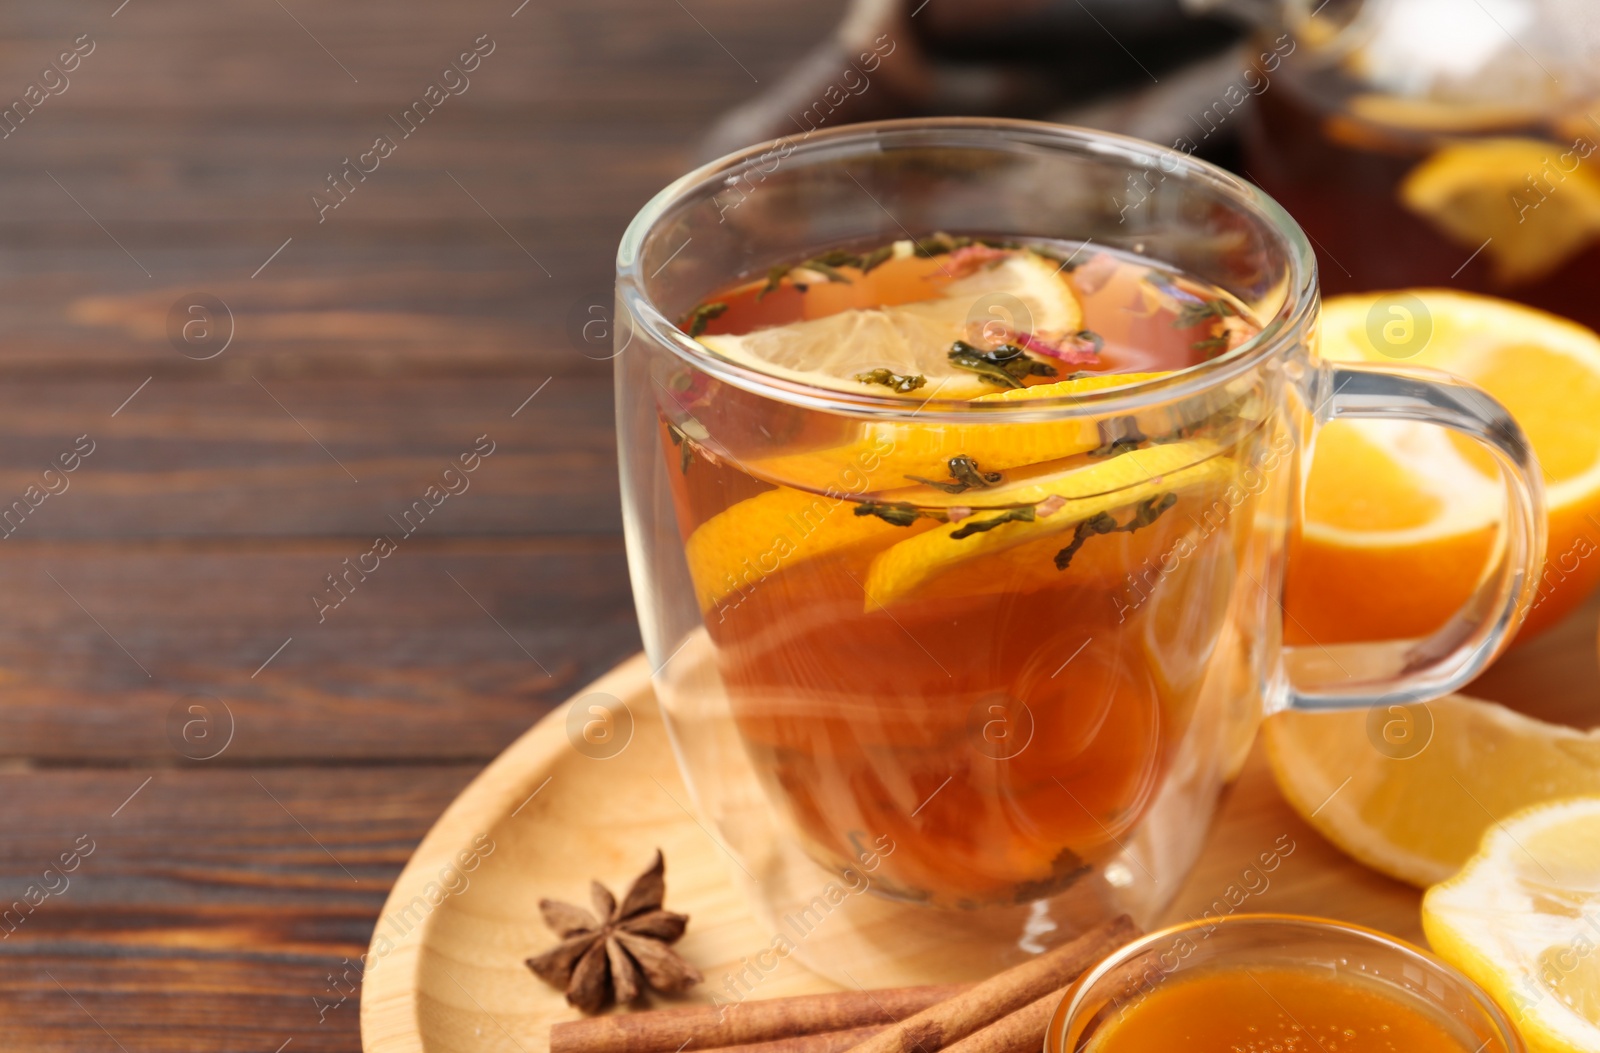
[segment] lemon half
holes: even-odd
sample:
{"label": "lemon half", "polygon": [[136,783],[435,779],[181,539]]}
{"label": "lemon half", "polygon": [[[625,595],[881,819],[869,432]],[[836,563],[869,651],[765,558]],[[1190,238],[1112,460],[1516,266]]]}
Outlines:
{"label": "lemon half", "polygon": [[1457,876],[1429,890],[1423,901],[1423,928],[1434,950],[1488,990],[1510,1017],[1534,1053],[1600,1053],[1600,797],[1584,797],[1539,806],[1503,820],[1486,834],[1480,851]]}

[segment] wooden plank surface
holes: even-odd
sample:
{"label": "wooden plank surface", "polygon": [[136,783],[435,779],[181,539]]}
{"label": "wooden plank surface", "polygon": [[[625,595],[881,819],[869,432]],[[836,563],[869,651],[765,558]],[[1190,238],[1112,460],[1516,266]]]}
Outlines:
{"label": "wooden plank surface", "polygon": [[[80,435],[96,449],[0,546],[0,916],[83,834],[96,849],[13,933],[0,919],[0,1046],[38,1050],[356,1050],[358,982],[331,983],[364,948],[385,892],[419,838],[472,774],[548,709],[639,646],[621,543],[608,363],[572,343],[565,320],[576,303],[608,302],[612,257],[626,221],[649,196],[688,166],[691,146],[717,114],[778,77],[836,21],[843,4],[583,0],[222,4],[28,0],[0,25],[0,98],[17,98],[46,62],[83,33],[95,43],[70,81],[0,144],[0,499],[20,494]],[[321,223],[310,195],[481,35],[495,44],[471,79]],[[367,580],[320,623],[310,597],[483,434],[496,452]],[[209,361],[180,354],[167,331],[168,311],[202,292],[232,312],[232,343]]]}
{"label": "wooden plank surface", "polygon": [[443,537],[408,541],[320,623],[310,597],[342,560],[366,549],[367,541],[96,543],[35,545],[20,558],[0,558],[0,582],[13,602],[0,608],[0,671],[5,689],[0,709],[0,755],[22,763],[177,763],[213,752],[175,737],[189,719],[215,719],[218,732],[236,731],[219,763],[262,763],[292,759],[324,763],[437,758],[487,760],[546,710],[639,646],[620,540],[501,541]]}
{"label": "wooden plank surface", "polygon": [[86,382],[21,380],[0,384],[0,499],[9,503],[81,435],[90,436],[95,449],[69,478],[67,490],[46,500],[4,543],[8,547],[40,540],[332,536],[363,538],[396,525],[387,517],[398,516],[465,453],[475,452],[480,435],[492,451],[416,536],[620,536],[610,377],[524,374],[506,378],[282,378],[259,375],[230,380],[153,380],[114,418],[110,415],[143,379]]}
{"label": "wooden plank surface", "polygon": [[[378,768],[282,768],[28,772],[0,775],[0,793],[8,803],[0,854],[0,910],[0,975],[6,1048],[42,1050],[273,1050],[291,1038],[290,1049],[349,1050],[359,1047],[352,981],[329,981],[362,952],[389,885],[432,820],[474,773],[478,766],[410,765]],[[57,889],[30,912],[17,904],[29,886]],[[45,872],[74,847],[83,853],[71,873]]]}
{"label": "wooden plank surface", "polygon": [[[174,3],[145,0],[25,0],[0,25],[0,99],[17,98],[48,60],[84,33],[96,44],[70,81],[0,144],[0,499],[19,494],[81,434],[96,450],[0,547],[0,917],[82,836],[96,848],[13,932],[0,920],[0,1020],[6,1049],[355,1051],[357,981],[344,980],[345,961],[363,950],[385,893],[421,835],[477,769],[556,703],[639,646],[621,546],[608,366],[567,336],[570,311],[606,299],[616,242],[633,211],[690,163],[690,148],[718,113],[778,79],[838,19],[843,2],[750,4],[729,0],[520,0]],[[320,622],[310,596],[481,434],[497,451],[400,551]],[[454,56],[485,34],[496,46],[470,80],[338,208],[319,217],[310,197],[346,156],[366,148]],[[167,315],[199,293],[221,299],[234,320],[228,350],[201,362],[173,346]],[[1593,678],[1538,681],[1552,712],[1586,713]],[[1595,608],[1563,638],[1568,649],[1592,642]],[[1241,786],[1235,804],[1276,800]]]}

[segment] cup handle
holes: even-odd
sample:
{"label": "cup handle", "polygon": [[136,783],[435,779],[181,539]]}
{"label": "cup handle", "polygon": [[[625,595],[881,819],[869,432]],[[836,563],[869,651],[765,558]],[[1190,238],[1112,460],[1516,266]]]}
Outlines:
{"label": "cup handle", "polygon": [[1285,647],[1282,652],[1275,709],[1327,710],[1424,702],[1458,689],[1480,673],[1506,645],[1529,607],[1543,562],[1546,540],[1544,493],[1538,462],[1522,430],[1501,404],[1477,387],[1432,370],[1358,364],[1318,362],[1304,391],[1313,410],[1313,428],[1338,419],[1410,420],[1443,426],[1474,438],[1492,454],[1505,484],[1507,507],[1497,546],[1496,560],[1469,601],[1442,628],[1426,639],[1345,645]]}

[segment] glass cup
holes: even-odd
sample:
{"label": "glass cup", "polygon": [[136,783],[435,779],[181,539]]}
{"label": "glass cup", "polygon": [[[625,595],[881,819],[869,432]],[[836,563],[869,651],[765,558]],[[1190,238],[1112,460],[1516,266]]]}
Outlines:
{"label": "glass cup", "polygon": [[[1526,1047],[1501,1010],[1477,984],[1437,958],[1385,934],[1341,922],[1288,915],[1244,914],[1211,921],[1198,921],[1163,930],[1127,945],[1084,974],[1070,989],[1053,1016],[1044,1042],[1044,1053],[1077,1053],[1085,1050],[1131,1048],[1110,1036],[1148,999],[1172,985],[1244,971],[1251,982],[1234,989],[1245,996],[1232,1006],[1223,1004],[1231,985],[1211,986],[1205,1017],[1213,1021],[1262,1011],[1257,1040],[1265,1049],[1276,1029],[1311,1037],[1305,1048],[1327,1048],[1317,1036],[1318,1024],[1299,1017],[1280,1002],[1264,1007],[1274,996],[1258,984],[1268,975],[1310,975],[1323,1005],[1337,1005],[1341,991],[1349,993],[1361,1017],[1347,1011],[1337,1030],[1377,1027],[1386,1015],[1393,1035],[1404,1025],[1390,1012],[1408,1007],[1429,1024],[1428,1030],[1450,1037],[1463,1053],[1524,1053]],[[1322,1036],[1345,1048],[1344,1034]],[[1378,991],[1393,1001],[1373,1004]],[[1389,1048],[1408,1048],[1398,1037]],[[1163,1005],[1169,1018],[1178,1007]],[[1290,1018],[1285,1027],[1279,1013]]]}
{"label": "glass cup", "polygon": [[[879,985],[983,976],[1125,910],[1147,924],[1176,890],[1197,855],[1221,788],[1240,762],[1263,712],[1417,703],[1458,688],[1488,664],[1517,625],[1542,559],[1544,521],[1538,467],[1516,423],[1484,392],[1438,373],[1318,361],[1314,352],[1319,299],[1314,256],[1296,223],[1256,188],[1206,163],[1137,140],[1028,121],[929,119],[846,127],[752,148],[687,174],[650,201],[627,230],[618,255],[617,412],[627,550],[644,641],[680,768],[708,827],[775,935],[770,949],[713,991],[741,998],[788,955],[839,981]],[[1259,336],[1200,365],[1090,392],[1024,401],[913,400],[821,388],[718,357],[675,324],[719,289],[841,245],[872,246],[937,233],[1057,239],[1157,262],[1229,293],[1263,324]],[[1318,424],[1346,416],[1438,423],[1482,443],[1503,477],[1508,500],[1495,561],[1459,615],[1430,639],[1322,648],[1283,647],[1279,597],[1310,438]],[[939,477],[959,454],[1038,486],[1027,507],[917,486],[919,506],[905,500],[911,477]],[[1012,519],[958,543],[917,517]],[[974,302],[975,320],[1019,305]]]}

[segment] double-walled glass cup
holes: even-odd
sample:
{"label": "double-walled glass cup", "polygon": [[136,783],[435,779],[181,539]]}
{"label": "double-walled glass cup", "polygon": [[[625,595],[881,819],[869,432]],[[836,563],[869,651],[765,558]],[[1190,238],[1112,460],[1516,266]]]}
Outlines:
{"label": "double-walled glass cup", "polygon": [[[701,812],[774,933],[764,969],[791,954],[826,975],[870,985],[982,975],[1125,910],[1148,924],[1176,890],[1199,850],[1215,803],[1264,711],[1415,703],[1458,688],[1489,662],[1514,629],[1542,558],[1543,520],[1537,465],[1515,422],[1482,391],[1436,373],[1319,362],[1314,351],[1319,298],[1314,258],[1297,224],[1260,191],[1215,167],[1137,140],[1030,122],[940,118],[849,127],[756,147],[685,175],[648,203],[626,232],[618,256],[617,410],[628,554],[644,640],[680,767]],[[1255,338],[1200,365],[1075,394],[1020,400],[917,399],[826,389],[717,356],[676,325],[721,288],[842,245],[864,248],[943,233],[1005,239],[1047,239],[1160,264],[1227,292],[1262,325]],[[1280,594],[1311,436],[1320,423],[1347,416],[1431,421],[1481,442],[1503,477],[1508,501],[1496,557],[1471,602],[1435,638],[1330,649],[1282,647]],[[915,480],[942,477],[954,456],[1004,471],[1006,487],[947,495]],[[973,303],[974,319],[1007,305]]]}

